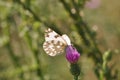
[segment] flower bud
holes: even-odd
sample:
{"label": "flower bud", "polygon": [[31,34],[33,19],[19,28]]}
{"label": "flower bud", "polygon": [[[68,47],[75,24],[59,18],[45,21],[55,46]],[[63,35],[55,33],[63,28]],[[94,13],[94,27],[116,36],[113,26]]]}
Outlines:
{"label": "flower bud", "polygon": [[78,60],[80,56],[80,53],[76,50],[77,49],[72,46],[72,45],[68,45],[66,48],[66,58],[69,62],[73,64],[77,63]]}

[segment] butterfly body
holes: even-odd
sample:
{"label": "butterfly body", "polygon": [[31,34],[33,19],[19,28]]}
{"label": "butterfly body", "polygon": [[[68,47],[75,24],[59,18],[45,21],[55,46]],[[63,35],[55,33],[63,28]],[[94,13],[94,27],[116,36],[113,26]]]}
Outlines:
{"label": "butterfly body", "polygon": [[49,27],[45,32],[45,42],[43,44],[43,48],[47,54],[51,56],[55,56],[60,54],[64,52],[64,50],[67,45],[71,45],[71,43],[69,37],[65,34],[61,36],[57,33],[51,29]]}

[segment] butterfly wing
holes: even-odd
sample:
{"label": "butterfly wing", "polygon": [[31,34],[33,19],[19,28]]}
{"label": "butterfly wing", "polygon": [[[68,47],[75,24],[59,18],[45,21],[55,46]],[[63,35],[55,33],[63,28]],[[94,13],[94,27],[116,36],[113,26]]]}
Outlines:
{"label": "butterfly wing", "polygon": [[47,54],[51,56],[55,56],[63,52],[66,45],[66,41],[58,34],[54,31],[49,28],[49,30],[48,28],[45,32],[45,41],[43,45],[43,48]]}

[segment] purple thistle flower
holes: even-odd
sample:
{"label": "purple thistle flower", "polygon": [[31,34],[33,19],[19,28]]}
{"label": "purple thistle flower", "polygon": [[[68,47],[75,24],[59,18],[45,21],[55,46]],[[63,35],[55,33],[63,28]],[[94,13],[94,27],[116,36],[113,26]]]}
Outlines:
{"label": "purple thistle flower", "polygon": [[66,48],[66,58],[69,62],[73,64],[76,63],[77,63],[78,60],[80,56],[80,53],[76,50],[77,49],[72,46],[73,45],[68,45]]}
{"label": "purple thistle flower", "polygon": [[86,0],[85,7],[86,7],[90,9],[95,9],[99,7],[101,3],[101,0],[88,0],[87,2]]}

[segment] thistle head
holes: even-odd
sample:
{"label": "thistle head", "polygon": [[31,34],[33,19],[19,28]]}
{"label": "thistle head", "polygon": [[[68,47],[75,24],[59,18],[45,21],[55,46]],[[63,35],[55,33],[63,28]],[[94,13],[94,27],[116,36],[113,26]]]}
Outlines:
{"label": "thistle head", "polygon": [[80,55],[80,53],[76,50],[77,49],[72,46],[73,45],[68,45],[66,48],[66,59],[72,64],[74,64],[78,62]]}

